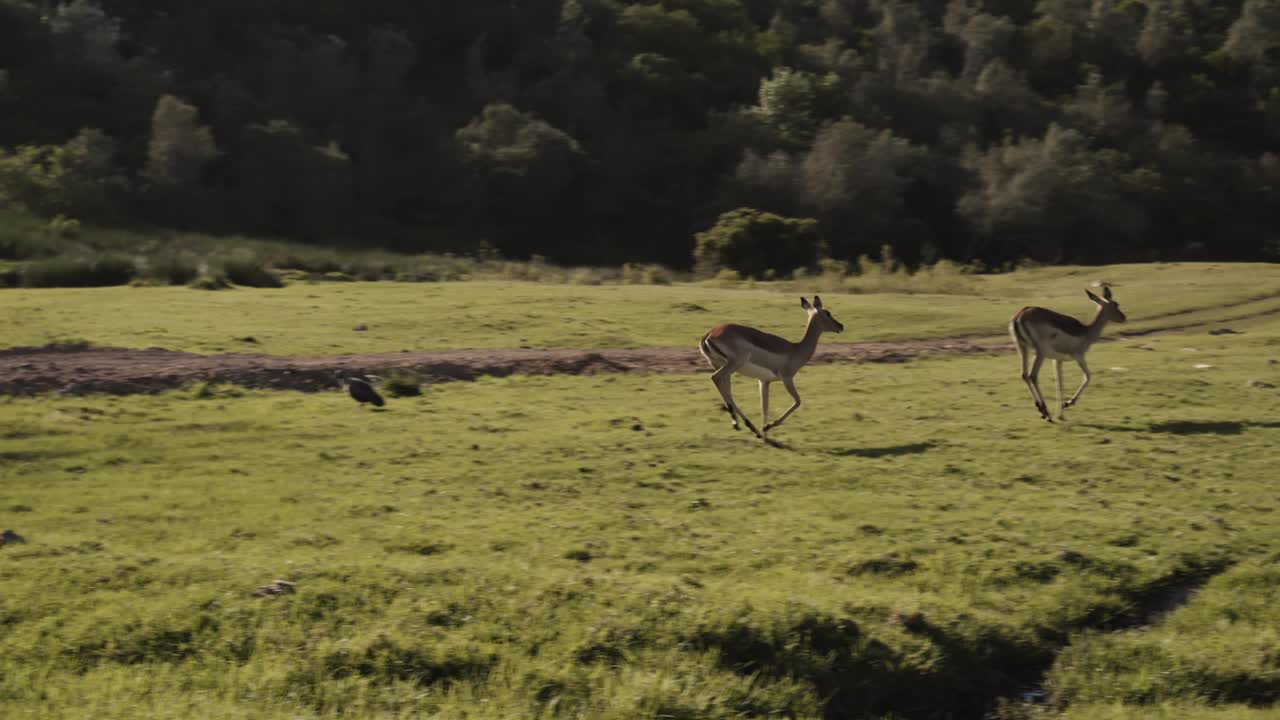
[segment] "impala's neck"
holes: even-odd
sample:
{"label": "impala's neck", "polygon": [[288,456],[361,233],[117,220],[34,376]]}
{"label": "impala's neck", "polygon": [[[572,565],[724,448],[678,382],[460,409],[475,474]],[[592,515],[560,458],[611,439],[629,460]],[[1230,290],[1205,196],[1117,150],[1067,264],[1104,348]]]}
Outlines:
{"label": "impala's neck", "polygon": [[797,344],[797,358],[801,364],[807,363],[814,353],[820,336],[823,331],[817,321],[817,315],[815,314],[809,318],[804,335]]}
{"label": "impala's neck", "polygon": [[1102,306],[1097,306],[1093,318],[1087,326],[1087,330],[1085,342],[1087,346],[1094,344],[1099,338],[1108,320],[1105,310]]}

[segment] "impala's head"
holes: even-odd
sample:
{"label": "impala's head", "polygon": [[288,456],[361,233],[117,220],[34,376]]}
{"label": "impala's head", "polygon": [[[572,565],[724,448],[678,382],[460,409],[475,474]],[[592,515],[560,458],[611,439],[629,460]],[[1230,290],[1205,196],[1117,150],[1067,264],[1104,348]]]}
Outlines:
{"label": "impala's head", "polygon": [[821,298],[815,295],[812,305],[803,297],[801,299],[801,307],[809,313],[811,323],[816,323],[819,330],[838,333],[842,332],[844,328],[843,324],[836,320],[829,311],[823,308]]}
{"label": "impala's head", "polygon": [[1091,301],[1098,305],[1103,317],[1110,321],[1118,323],[1124,323],[1127,319],[1125,315],[1121,310],[1117,302],[1113,299],[1111,291],[1109,287],[1103,287],[1103,295],[1101,298],[1094,294],[1090,291],[1086,290],[1086,294]]}

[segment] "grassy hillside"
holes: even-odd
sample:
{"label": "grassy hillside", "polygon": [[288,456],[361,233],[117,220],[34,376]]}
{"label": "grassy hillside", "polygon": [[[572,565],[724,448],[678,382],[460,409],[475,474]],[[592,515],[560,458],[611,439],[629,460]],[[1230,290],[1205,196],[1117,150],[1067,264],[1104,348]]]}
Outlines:
{"label": "grassy hillside", "polygon": [[17,346],[72,339],[126,347],[156,346],[200,352],[248,351],[281,354],[335,354],[459,348],[690,346],[713,324],[726,321],[746,322],[795,339],[802,333],[804,319],[797,297],[827,291],[826,304],[847,327],[845,334],[827,340],[848,342],[961,335],[1000,335],[1013,311],[1026,304],[1043,304],[1087,320],[1093,308],[1083,293],[1093,280],[1110,281],[1131,323],[1111,331],[1137,332],[1280,312],[1280,264],[1175,264],[1049,268],[994,275],[956,276],[963,286],[950,294],[842,294],[858,287],[856,279],[822,277],[781,283],[576,286],[550,283],[499,281],[420,283],[296,283],[283,288],[204,292],[178,287],[0,290],[0,345]]}
{"label": "grassy hillside", "polygon": [[[1280,432],[1280,325],[1266,317],[1238,327],[1240,334],[1164,336],[1098,346],[1091,355],[1096,381],[1064,425],[1039,422],[1009,357],[935,359],[900,365],[834,365],[809,368],[798,379],[806,405],[774,434],[787,448],[770,448],[732,431],[703,375],[518,377],[442,385],[373,413],[337,394],[219,391],[123,397],[0,399],[0,518],[28,541],[0,548],[0,702],[9,717],[405,717],[722,718],[752,716],[920,717],[939,710],[974,718],[999,693],[1046,687],[1055,705],[1004,708],[1003,717],[1263,719],[1280,697],[1275,648],[1277,506],[1273,465]],[[736,308],[726,291],[678,287],[662,302],[718,302],[716,315]],[[1209,578],[1207,586],[1166,617],[1156,614],[1169,596]],[[252,591],[277,577],[298,583],[295,595],[259,598]],[[353,302],[342,326],[375,311],[337,292],[319,301]],[[1132,288],[1131,293],[1169,310],[1186,300]],[[1083,279],[1068,275],[1043,288],[1064,297]],[[507,305],[527,308],[522,293],[566,293],[566,289],[521,287]],[[269,296],[237,292],[203,298],[294,298],[303,288]],[[739,381],[738,398],[755,415],[754,387]],[[498,308],[501,288],[469,285]],[[847,316],[863,297],[830,302]],[[655,322],[646,342],[672,342]],[[738,296],[783,302],[780,296],[755,291]],[[158,323],[161,303],[137,310]]]}

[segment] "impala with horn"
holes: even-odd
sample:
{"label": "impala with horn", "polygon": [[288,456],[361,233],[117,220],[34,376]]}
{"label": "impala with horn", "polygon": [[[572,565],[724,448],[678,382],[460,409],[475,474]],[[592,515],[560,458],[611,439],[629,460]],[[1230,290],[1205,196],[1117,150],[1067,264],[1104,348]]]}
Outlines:
{"label": "impala with horn", "polygon": [[[767,431],[782,424],[802,404],[794,383],[795,374],[813,357],[820,335],[826,331],[840,333],[845,328],[823,306],[819,296],[814,296],[812,305],[802,296],[800,305],[808,314],[808,322],[803,338],[796,343],[751,327],[733,324],[722,324],[711,329],[700,342],[700,350],[714,370],[711,378],[725,403],[735,430],[739,429],[739,418],[757,437],[767,441]],[[738,407],[731,393],[731,376],[736,373],[758,380],[761,401],[762,429],[758,430]],[[792,406],[774,422],[768,422],[768,404],[769,384],[780,380],[794,401]]]}
{"label": "impala with horn", "polygon": [[[1014,314],[1009,323],[1009,331],[1020,356],[1023,380],[1027,384],[1037,409],[1045,420],[1053,422],[1038,384],[1038,374],[1044,359],[1054,360],[1057,391],[1057,419],[1062,420],[1065,408],[1075,405],[1090,381],[1091,375],[1085,360],[1086,351],[1099,339],[1107,322],[1125,323],[1126,317],[1113,297],[1110,288],[1104,286],[1102,298],[1087,290],[1086,295],[1097,307],[1091,322],[1084,324],[1073,318],[1041,307],[1025,307]],[[1062,360],[1073,359],[1079,366],[1083,374],[1082,382],[1070,399],[1063,403]],[[1035,351],[1035,357],[1028,373],[1028,352]]]}

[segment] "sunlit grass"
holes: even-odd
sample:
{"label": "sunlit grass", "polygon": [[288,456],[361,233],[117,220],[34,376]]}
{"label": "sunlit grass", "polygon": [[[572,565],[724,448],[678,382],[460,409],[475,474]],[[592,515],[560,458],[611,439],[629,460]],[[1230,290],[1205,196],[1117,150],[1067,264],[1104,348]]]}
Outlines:
{"label": "sunlit grass", "polygon": [[[763,715],[874,717],[933,710],[975,713],[1000,683],[1037,682],[1061,645],[1071,645],[1048,679],[1070,717],[1105,717],[1111,704],[1151,702],[1167,709],[1216,702],[1204,678],[1229,677],[1267,687],[1275,672],[1262,643],[1275,626],[1274,583],[1264,583],[1280,537],[1273,468],[1280,431],[1280,331],[1257,320],[1239,335],[1164,336],[1099,345],[1089,356],[1097,378],[1065,425],[1040,422],[1009,356],[809,367],[798,378],[806,405],[773,435],[787,447],[773,449],[732,430],[705,375],[517,377],[442,384],[373,412],[343,396],[238,390],[121,397],[0,399],[0,518],[29,542],[0,548],[0,701],[8,717],[584,717],[733,717]],[[1224,571],[1199,595],[1147,634],[1091,635],[1087,629],[1120,626],[1153,593],[1175,579]],[[252,591],[277,577],[297,582],[297,595],[260,599]],[[1114,664],[1105,684],[1088,678],[1071,657]],[[739,402],[755,416],[754,384],[738,382]],[[1254,719],[1256,712],[1233,708],[1202,717]]]}
{"label": "sunlit grass", "polygon": [[[247,289],[211,293],[183,288],[115,288],[0,291],[0,346],[36,345],[59,340],[82,340],[101,345],[166,348],[202,352],[263,352],[277,354],[333,354],[469,348],[695,346],[700,335],[717,322],[745,322],[794,339],[802,334],[804,319],[798,297],[821,290],[821,283],[742,284],[728,289],[705,284],[593,287],[522,282],[479,281],[455,283],[297,283],[281,289]],[[1107,331],[1110,335],[1280,312],[1280,265],[1183,264],[1042,269],[973,278],[980,292],[971,295],[827,294],[825,303],[846,326],[845,334],[825,338],[824,343],[969,335],[1004,336],[1010,315],[1025,304],[1041,304],[1086,320],[1094,307],[1083,294],[1089,283],[1099,279],[1116,283],[1115,293],[1131,322]]]}

